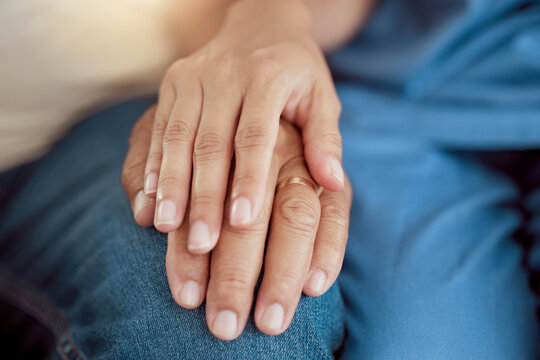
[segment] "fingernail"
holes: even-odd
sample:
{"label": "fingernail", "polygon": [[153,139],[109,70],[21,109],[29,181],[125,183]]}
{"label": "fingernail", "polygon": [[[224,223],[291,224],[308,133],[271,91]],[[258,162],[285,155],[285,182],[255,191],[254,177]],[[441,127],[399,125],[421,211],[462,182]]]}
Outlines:
{"label": "fingernail", "polygon": [[306,281],[306,287],[310,289],[312,291],[318,294],[322,293],[323,290],[326,282],[326,275],[322,270],[316,269],[318,270],[312,270],[308,276],[307,280]]}
{"label": "fingernail", "polygon": [[241,197],[235,200],[231,208],[230,221],[231,225],[241,225],[250,223],[251,219],[251,209],[252,209],[250,201],[247,198]]}
{"label": "fingernail", "polygon": [[237,318],[235,313],[229,310],[224,310],[219,312],[214,321],[213,326],[213,333],[218,337],[225,340],[231,340],[235,338],[237,330]]}
{"label": "fingernail", "polygon": [[330,161],[330,175],[340,182],[342,186],[343,184],[344,186],[344,174],[343,169],[339,160],[333,157]]}
{"label": "fingernail", "polygon": [[139,191],[135,197],[134,202],[134,216],[136,217],[139,212],[146,204],[146,200],[147,198],[142,189],[141,191]]}
{"label": "fingernail", "polygon": [[157,191],[158,183],[158,174],[156,173],[151,173],[147,175],[145,182],[144,191],[146,195],[154,193]]}
{"label": "fingernail", "polygon": [[169,224],[174,224],[176,221],[176,206],[172,200],[162,200],[159,204],[157,211],[156,221],[156,225]]}
{"label": "fingernail", "polygon": [[278,303],[274,303],[267,308],[262,315],[261,320],[262,326],[270,330],[278,330],[282,327],[284,319],[284,310],[282,306]]}
{"label": "fingernail", "polygon": [[193,250],[210,247],[211,245],[211,236],[209,227],[205,223],[201,221],[195,221],[191,226],[189,231],[188,240],[188,249]]}
{"label": "fingernail", "polygon": [[181,305],[192,307],[196,306],[199,302],[200,292],[200,288],[197,282],[189,280],[183,285],[179,295],[179,300],[181,303]]}

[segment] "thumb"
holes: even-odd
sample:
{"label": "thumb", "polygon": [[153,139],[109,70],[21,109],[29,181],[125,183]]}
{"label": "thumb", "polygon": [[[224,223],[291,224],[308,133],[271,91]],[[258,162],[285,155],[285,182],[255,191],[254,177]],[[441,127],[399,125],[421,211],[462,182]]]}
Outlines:
{"label": "thumb", "polygon": [[318,184],[327,190],[332,191],[341,191],[344,187],[344,172],[342,166],[342,142],[338,124],[341,111],[341,105],[334,91],[330,95],[320,96],[312,101],[312,106],[309,113],[309,117],[302,128],[305,159],[311,174]]}
{"label": "thumb", "polygon": [[150,146],[155,105],[144,113],[134,126],[129,141],[129,147],[123,167],[121,176],[122,184],[130,201],[135,220],[139,225],[147,227],[152,225],[154,216],[155,206],[155,199],[148,197],[144,194],[144,172]]}

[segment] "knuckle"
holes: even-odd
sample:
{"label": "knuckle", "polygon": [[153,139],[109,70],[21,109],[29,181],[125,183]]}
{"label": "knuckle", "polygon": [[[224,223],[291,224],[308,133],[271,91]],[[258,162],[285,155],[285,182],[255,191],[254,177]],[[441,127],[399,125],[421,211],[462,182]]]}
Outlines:
{"label": "knuckle", "polygon": [[189,143],[192,139],[194,135],[189,124],[181,120],[171,121],[168,125],[166,129],[163,142],[164,146],[177,145],[175,144]]}
{"label": "knuckle", "polygon": [[232,76],[233,72],[234,72],[236,60],[234,56],[230,53],[226,53],[221,56],[215,63],[214,68],[214,76],[216,76],[220,79],[227,79]]}
{"label": "knuckle", "polygon": [[205,187],[205,189],[194,189],[191,194],[191,202],[192,208],[199,208],[204,209],[203,211],[208,214],[209,211],[213,208],[217,208],[219,204],[219,197],[217,193],[208,191]]}
{"label": "knuckle", "polygon": [[340,132],[327,132],[329,133],[324,133],[322,136],[325,141],[337,147],[341,148],[342,144],[342,139],[340,134],[338,133]]}
{"label": "knuckle", "polygon": [[[272,143],[268,132],[265,127],[258,125],[251,125],[249,126],[238,130],[235,139],[235,148],[243,150],[247,148],[247,150],[260,147],[271,147]],[[254,122],[263,122],[255,120]]]}
{"label": "knuckle", "polygon": [[246,241],[250,239],[260,238],[265,236],[267,232],[268,228],[268,221],[265,222],[261,220],[256,221],[255,223],[251,225],[247,228],[242,229],[232,228],[229,223],[230,217],[225,212],[224,216],[223,233],[232,238],[238,239],[242,239]]}
{"label": "knuckle", "polygon": [[251,277],[246,274],[250,273],[243,269],[230,269],[221,271],[219,280],[220,288],[226,293],[247,293],[251,291],[253,281],[252,281]]}
{"label": "knuckle", "polygon": [[229,142],[223,135],[216,131],[210,131],[198,135],[195,141],[194,150],[194,157],[195,161],[200,160],[211,160],[223,158],[227,154],[230,147]]}
{"label": "knuckle", "polygon": [[323,256],[325,261],[323,262],[330,267],[335,266],[332,264],[337,264],[341,262],[343,257],[347,241],[347,237],[345,232],[340,233],[330,229],[326,228],[324,232],[323,230],[320,235],[320,242]]}
{"label": "knuckle", "polygon": [[161,85],[158,92],[158,103],[165,99],[175,98],[177,93],[176,89],[177,85],[176,84],[179,78],[177,74],[173,75],[168,75],[171,73],[167,73],[164,77]]}
{"label": "knuckle", "polygon": [[325,131],[327,132],[322,133],[306,142],[306,147],[320,148],[321,143],[328,144],[336,149],[342,149],[342,140],[341,135],[337,132],[329,131]]}
{"label": "knuckle", "polygon": [[312,195],[295,193],[296,194],[289,194],[284,196],[280,196],[277,204],[277,210],[279,214],[289,228],[303,232],[312,232],[318,225],[320,213],[320,206],[319,201],[315,194]]}
{"label": "knuckle", "polygon": [[124,187],[130,184],[137,175],[142,173],[146,163],[147,162],[143,159],[137,161],[131,162],[126,162],[122,169],[121,176],[121,180]]}
{"label": "knuckle", "polygon": [[342,231],[345,230],[346,225],[348,221],[349,215],[348,211],[342,207],[332,203],[327,204],[323,204],[321,207],[321,211],[322,215],[325,219],[326,222],[329,222],[337,226],[341,232]]}
{"label": "knuckle", "polygon": [[274,283],[280,287],[280,293],[285,294],[288,296],[294,296],[301,291],[303,280],[303,269],[297,266],[289,266],[285,268],[277,270],[275,274],[272,275],[272,278],[275,279]]}
{"label": "knuckle", "polygon": [[255,83],[257,83],[261,85],[261,86],[265,86],[274,79],[273,78],[274,73],[272,69],[267,66],[263,65],[257,65],[255,69],[254,70],[253,78]]}
{"label": "knuckle", "polygon": [[148,125],[152,124],[145,118],[141,118],[136,122],[131,131],[130,137],[128,142],[129,146],[131,146],[135,145],[139,141],[142,136],[146,135],[151,134],[152,128]]}
{"label": "knuckle", "polygon": [[275,75],[279,73],[280,63],[278,59],[271,55],[267,51],[259,50],[252,54],[253,68],[253,78],[259,81],[266,82],[273,79]]}
{"label": "knuckle", "polygon": [[149,170],[158,170],[160,166],[162,159],[162,155],[161,151],[153,151],[148,154],[148,158]]}
{"label": "knuckle", "polygon": [[178,188],[178,185],[184,183],[184,180],[179,176],[178,175],[171,172],[165,172],[161,174],[160,173],[158,187],[167,189]]}
{"label": "knuckle", "polygon": [[291,169],[293,170],[297,170],[302,168],[307,170],[307,166],[305,161],[305,157],[301,154],[294,154],[296,155],[291,155],[287,160],[287,161],[283,163],[282,167],[282,171]]}
{"label": "knuckle", "polygon": [[262,180],[260,170],[256,170],[251,168],[242,168],[241,170],[237,164],[235,171],[234,188],[237,189],[243,189],[243,191],[254,191],[255,188],[260,185]]}
{"label": "knuckle", "polygon": [[166,130],[169,117],[169,116],[161,112],[156,112],[153,127],[153,132],[155,136],[162,136],[162,135]]}

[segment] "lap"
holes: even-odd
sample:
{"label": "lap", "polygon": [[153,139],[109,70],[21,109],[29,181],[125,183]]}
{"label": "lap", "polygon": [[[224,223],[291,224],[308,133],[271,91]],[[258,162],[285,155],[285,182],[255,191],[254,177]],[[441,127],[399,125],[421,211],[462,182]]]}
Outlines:
{"label": "lap", "polygon": [[[526,219],[518,203],[522,194],[516,182],[497,165],[493,166],[475,154],[451,152],[403,139],[361,135],[344,130],[345,160],[355,191],[348,250],[339,283],[347,305],[347,337],[343,357],[353,359],[432,358],[448,359],[461,358],[524,359],[533,358],[537,348],[538,326],[535,315],[535,298],[528,285],[517,233]],[[136,226],[119,180],[121,167],[132,123],[150,103],[139,102],[114,108],[78,127],[43,159],[17,171],[0,177],[0,188],[7,196],[0,200],[0,261],[2,288],[20,295],[29,307],[49,317],[66,352],[91,357],[141,358],[204,357],[244,358],[255,351],[262,358],[274,358],[276,353],[289,358],[328,358],[342,339],[343,308],[337,287],[321,298],[302,298],[290,330],[278,337],[267,337],[258,332],[251,320],[239,341],[228,343],[215,340],[206,328],[203,309],[192,311],[180,308],[173,301],[166,282],[164,262],[166,246],[164,236],[152,230]],[[537,197],[530,196],[530,213],[540,214]],[[536,229],[534,220],[529,231],[534,234]],[[533,255],[530,264],[540,263]]]}
{"label": "lap", "polygon": [[0,265],[4,288],[17,295],[10,300],[24,302],[27,310],[45,318],[56,333],[64,351],[92,358],[273,358],[277,355],[289,358],[330,358],[343,339],[343,306],[338,288],[334,286],[329,293],[319,298],[302,297],[290,329],[276,337],[262,335],[250,320],[243,335],[237,341],[225,342],[215,339],[206,327],[203,307],[196,310],[187,310],[177,306],[170,294],[166,279],[165,268],[166,237],[152,229],[138,227],[133,221],[130,207],[120,183],[120,171],[127,144],[127,138],[134,121],[151,102],[136,102],[111,109],[81,124],[56,146],[44,159],[2,177],[2,188],[9,191],[3,201],[0,228]]}

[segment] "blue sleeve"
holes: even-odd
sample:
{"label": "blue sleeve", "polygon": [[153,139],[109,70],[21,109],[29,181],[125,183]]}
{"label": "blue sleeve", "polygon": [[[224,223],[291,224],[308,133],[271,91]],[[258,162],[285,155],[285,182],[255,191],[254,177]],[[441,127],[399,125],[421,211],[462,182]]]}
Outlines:
{"label": "blue sleeve", "polygon": [[527,147],[540,145],[540,1],[508,0],[386,0],[381,3],[367,27],[349,46],[329,56],[329,63],[335,75],[344,106],[344,120],[371,131],[394,131],[418,135],[453,144],[477,147]]}

